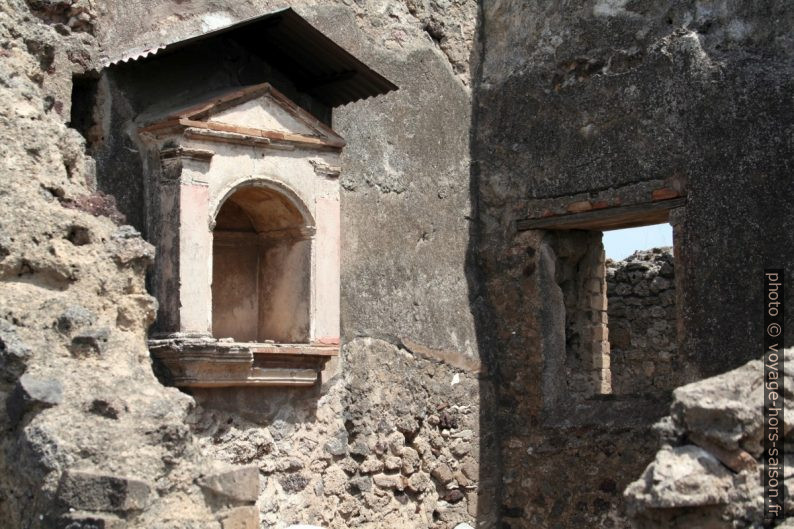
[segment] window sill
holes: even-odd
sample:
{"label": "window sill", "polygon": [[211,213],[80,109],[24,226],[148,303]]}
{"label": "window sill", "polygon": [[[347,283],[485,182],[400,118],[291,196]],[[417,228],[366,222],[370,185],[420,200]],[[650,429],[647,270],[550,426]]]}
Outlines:
{"label": "window sill", "polygon": [[176,334],[149,340],[149,347],[152,357],[163,366],[173,386],[190,388],[255,387],[313,387],[320,380],[320,374],[328,360],[339,355],[339,346],[319,344],[249,343],[202,336]]}

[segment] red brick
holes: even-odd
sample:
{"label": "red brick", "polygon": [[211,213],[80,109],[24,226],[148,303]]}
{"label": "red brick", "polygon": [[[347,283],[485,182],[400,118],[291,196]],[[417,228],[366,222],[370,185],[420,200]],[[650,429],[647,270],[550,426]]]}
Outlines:
{"label": "red brick", "polygon": [[571,203],[567,207],[567,211],[573,213],[588,211],[592,209],[592,204],[588,201],[580,201]]}
{"label": "red brick", "polygon": [[656,201],[661,200],[669,199],[678,197],[679,193],[676,190],[668,188],[663,188],[652,191],[652,200]]}

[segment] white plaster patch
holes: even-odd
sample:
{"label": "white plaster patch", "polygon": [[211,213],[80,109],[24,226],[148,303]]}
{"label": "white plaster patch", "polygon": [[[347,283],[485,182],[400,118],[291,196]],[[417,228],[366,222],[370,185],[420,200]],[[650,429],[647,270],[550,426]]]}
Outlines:
{"label": "white plaster patch", "polygon": [[209,13],[203,16],[201,20],[201,29],[203,33],[206,33],[232,24],[233,20],[227,13],[219,12],[215,12],[213,13]]}
{"label": "white plaster patch", "polygon": [[628,0],[599,0],[593,8],[593,14],[596,16],[612,17],[629,15],[629,13],[625,8],[625,6],[628,2]]}

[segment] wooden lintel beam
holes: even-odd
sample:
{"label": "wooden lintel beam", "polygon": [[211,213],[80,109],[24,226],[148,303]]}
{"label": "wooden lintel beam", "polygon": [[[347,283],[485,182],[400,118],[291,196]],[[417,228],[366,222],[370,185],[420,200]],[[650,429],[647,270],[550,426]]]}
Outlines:
{"label": "wooden lintel beam", "polygon": [[517,231],[523,231],[535,229],[564,230],[576,229],[605,231],[667,222],[669,210],[675,208],[684,206],[686,201],[685,197],[676,198],[647,203],[613,207],[542,218],[522,219],[516,222]]}

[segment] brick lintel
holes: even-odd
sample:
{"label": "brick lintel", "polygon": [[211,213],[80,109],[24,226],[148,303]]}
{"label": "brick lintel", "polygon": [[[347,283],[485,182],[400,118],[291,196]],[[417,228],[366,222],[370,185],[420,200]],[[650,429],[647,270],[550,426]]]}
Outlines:
{"label": "brick lintel", "polygon": [[516,221],[517,231],[523,231],[535,229],[568,230],[575,229],[604,231],[656,224],[667,222],[670,210],[685,205],[685,197],[676,198],[623,206],[618,206],[581,212],[536,218],[523,219]]}

